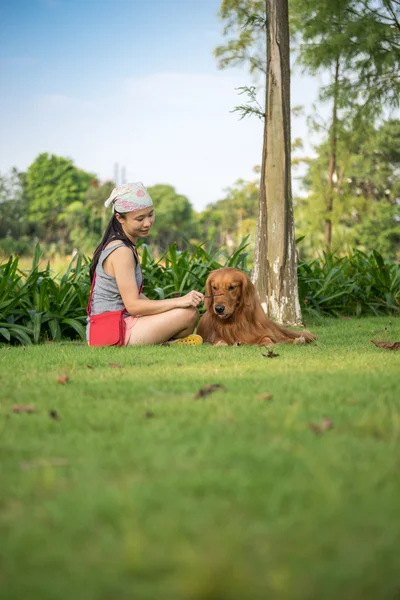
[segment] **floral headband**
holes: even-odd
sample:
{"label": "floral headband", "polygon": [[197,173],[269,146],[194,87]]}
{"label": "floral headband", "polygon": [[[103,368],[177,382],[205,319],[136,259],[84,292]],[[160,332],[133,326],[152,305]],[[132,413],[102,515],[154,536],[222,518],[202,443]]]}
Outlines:
{"label": "floral headband", "polygon": [[112,206],[114,212],[121,212],[119,213],[131,212],[144,209],[153,206],[153,202],[142,182],[136,182],[132,183],[128,183],[115,187],[112,191],[109,197],[104,204],[107,208]]}

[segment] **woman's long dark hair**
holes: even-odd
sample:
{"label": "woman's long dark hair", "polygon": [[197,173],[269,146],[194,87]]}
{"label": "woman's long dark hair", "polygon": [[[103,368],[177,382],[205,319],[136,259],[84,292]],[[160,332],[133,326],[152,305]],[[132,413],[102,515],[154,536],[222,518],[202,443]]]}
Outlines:
{"label": "woman's long dark hair", "polygon": [[91,263],[90,270],[90,279],[93,281],[94,274],[102,251],[112,240],[120,240],[132,250],[136,260],[137,260],[136,248],[132,241],[126,236],[120,223],[115,216],[118,214],[122,219],[126,218],[124,214],[116,213],[114,213],[107,227],[100,243],[94,252]]}

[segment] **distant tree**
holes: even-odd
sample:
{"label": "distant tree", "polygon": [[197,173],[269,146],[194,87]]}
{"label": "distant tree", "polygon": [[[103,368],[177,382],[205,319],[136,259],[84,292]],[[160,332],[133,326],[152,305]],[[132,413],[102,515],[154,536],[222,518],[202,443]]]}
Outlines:
{"label": "distant tree", "polygon": [[209,203],[203,211],[195,215],[196,229],[195,237],[199,243],[208,242],[213,241],[216,249],[224,245],[224,238],[222,226],[222,222],[224,216],[223,212],[217,203]]}
{"label": "distant tree", "polygon": [[194,215],[192,205],[186,196],[177,193],[173,186],[164,184],[157,184],[148,188],[149,193],[152,198],[154,203],[156,219],[152,229],[151,241],[158,246],[161,251],[166,250],[172,243],[176,242],[178,248],[184,247],[186,241],[190,240],[194,232]]}
{"label": "distant tree", "polygon": [[[368,251],[376,249],[389,259],[400,258],[400,120],[391,120],[378,127],[365,123],[363,128],[350,130],[341,127],[337,149],[337,176],[334,181],[333,190],[332,230],[334,235],[333,251],[341,252],[346,251],[350,245]],[[307,197],[296,199],[295,211],[299,234],[307,236],[301,246],[303,252],[312,253],[312,247],[318,247],[322,241],[323,222],[325,217],[325,191],[330,149],[329,139],[317,146],[317,157],[307,160],[308,169],[303,179],[303,185],[307,193]]]}
{"label": "distant tree", "polygon": [[8,174],[0,174],[0,238],[10,237],[16,239],[28,232],[27,216],[26,214],[27,206],[26,197],[24,191],[25,174],[18,171],[14,166]]}
{"label": "distant tree", "polygon": [[[334,190],[334,180],[337,176],[336,152],[341,124],[348,126],[348,119],[358,122],[364,119],[373,121],[389,107],[398,106],[400,97],[400,0],[289,0],[290,29],[293,43],[293,55],[297,58],[296,62],[306,71],[312,74],[329,74],[330,81],[320,89],[320,101],[330,102],[332,107],[331,117],[328,124],[324,124],[330,134],[329,157],[324,195],[325,199],[324,240],[327,246],[331,245]],[[265,73],[266,63],[260,50],[260,17],[262,13],[260,0],[222,0],[219,14],[225,23],[224,34],[230,37],[225,45],[218,46],[215,51],[219,66],[223,68],[232,65],[247,63],[252,73]],[[251,89],[243,88],[249,93],[250,103],[239,108],[259,114],[259,110],[254,104]]]}
{"label": "distant tree", "polygon": [[111,212],[104,207],[104,202],[106,201],[115,185],[114,181],[107,181],[101,184],[93,179],[85,195],[85,204],[87,216],[86,221],[86,229],[88,238],[87,243],[88,241],[94,250],[98,243],[98,238],[102,235],[111,216]]}
{"label": "distant tree", "polygon": [[68,216],[71,211],[70,206],[74,205],[73,212],[84,212],[84,198],[91,181],[97,179],[94,175],[81,170],[74,166],[73,162],[69,159],[44,153],[39,155],[29,167],[26,174],[25,187],[28,205],[28,217],[30,222],[40,228],[46,242],[55,241],[62,241],[65,245],[69,239],[71,223]]}
{"label": "distant tree", "polygon": [[256,223],[258,208],[259,184],[258,179],[254,181],[246,181],[240,178],[234,184],[226,190],[227,194],[224,198],[208,205],[204,211],[199,215],[199,220],[203,228],[204,234],[200,235],[201,239],[215,239],[217,245],[232,246],[241,242],[243,238],[254,233]]}
{"label": "distant tree", "polygon": [[87,254],[91,254],[94,250],[102,236],[112,213],[104,207],[104,202],[109,196],[115,185],[111,180],[101,184],[96,180],[92,180],[85,194],[83,201],[75,201],[70,203],[66,208],[64,212],[64,220],[69,233],[69,238],[74,248]]}
{"label": "distant tree", "polygon": [[216,47],[213,54],[217,59],[218,66],[222,69],[244,64],[248,65],[251,73],[258,77],[261,73],[263,84],[266,73],[266,35],[260,35],[260,27],[264,29],[265,0],[221,0],[219,12],[219,17],[225,24],[223,32],[224,36],[228,38],[226,43]]}
{"label": "distant tree", "polygon": [[291,29],[294,36],[298,63],[310,74],[328,73],[330,79],[327,85],[321,87],[319,100],[331,102],[332,110],[329,126],[329,157],[327,182],[325,192],[325,244],[329,247],[332,240],[332,222],[334,206],[334,181],[337,176],[337,149],[339,137],[340,123],[352,118],[357,123],[364,119],[372,120],[381,115],[385,107],[398,106],[400,90],[400,6],[398,0],[291,0]]}

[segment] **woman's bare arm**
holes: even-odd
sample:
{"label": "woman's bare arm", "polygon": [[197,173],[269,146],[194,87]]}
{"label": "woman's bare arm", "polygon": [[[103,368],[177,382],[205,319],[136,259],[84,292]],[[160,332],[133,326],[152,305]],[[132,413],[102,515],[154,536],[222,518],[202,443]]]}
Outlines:
{"label": "woman's bare arm", "polygon": [[132,315],[138,315],[145,316],[163,313],[176,308],[186,308],[192,306],[197,306],[203,299],[202,292],[192,291],[182,297],[163,300],[149,300],[143,295],[139,295],[139,291],[136,283],[134,258],[131,250],[127,247],[119,247],[109,256],[109,266],[115,279],[124,304],[128,312]]}

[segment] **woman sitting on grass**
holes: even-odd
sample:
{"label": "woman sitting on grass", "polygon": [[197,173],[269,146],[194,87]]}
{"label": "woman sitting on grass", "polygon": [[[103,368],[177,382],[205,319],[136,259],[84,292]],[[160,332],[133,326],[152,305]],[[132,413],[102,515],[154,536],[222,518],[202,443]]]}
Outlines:
{"label": "woman sitting on grass", "polygon": [[[101,242],[94,253],[90,269],[91,281],[95,278],[90,306],[91,316],[112,311],[119,311],[125,308],[126,312],[123,316],[125,323],[125,332],[124,345],[139,344],[157,344],[168,341],[175,344],[197,345],[203,343],[200,336],[192,335],[198,320],[197,306],[203,301],[203,293],[193,290],[182,297],[163,300],[150,300],[141,292],[143,287],[143,277],[136,248],[137,241],[147,236],[155,218],[152,199],[141,182],[116,186],[105,203],[106,207],[112,206],[113,214]],[[90,323],[88,319],[87,334],[89,345],[93,345],[90,340]]]}

